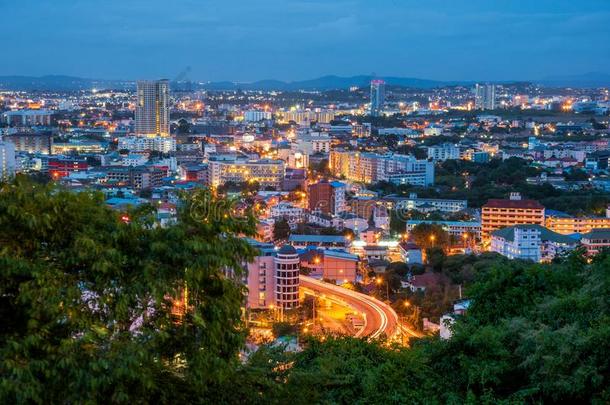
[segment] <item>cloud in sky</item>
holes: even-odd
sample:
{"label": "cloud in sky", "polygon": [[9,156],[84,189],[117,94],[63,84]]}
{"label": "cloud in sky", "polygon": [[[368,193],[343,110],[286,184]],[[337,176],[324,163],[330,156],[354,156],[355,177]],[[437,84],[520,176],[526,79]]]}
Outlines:
{"label": "cloud in sky", "polygon": [[326,74],[350,75],[371,73],[439,79],[529,79],[594,71],[610,72],[610,2],[606,0],[579,2],[560,0],[417,0],[255,0],[177,0],[170,2],[159,0],[56,0],[52,2],[0,0],[0,23],[4,29],[0,41],[5,63],[0,64],[0,74],[65,74],[101,78],[173,77],[186,66],[192,66],[192,79],[211,80],[304,79]]}

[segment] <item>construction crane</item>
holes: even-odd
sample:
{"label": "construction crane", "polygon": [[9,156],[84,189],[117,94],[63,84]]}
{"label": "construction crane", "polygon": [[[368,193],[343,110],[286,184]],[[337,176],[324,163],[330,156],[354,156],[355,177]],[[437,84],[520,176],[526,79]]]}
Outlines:
{"label": "construction crane", "polygon": [[192,91],[192,83],[189,78],[189,75],[192,67],[188,66],[184,69],[174,78],[173,83],[175,83],[175,91],[184,91],[188,92]]}

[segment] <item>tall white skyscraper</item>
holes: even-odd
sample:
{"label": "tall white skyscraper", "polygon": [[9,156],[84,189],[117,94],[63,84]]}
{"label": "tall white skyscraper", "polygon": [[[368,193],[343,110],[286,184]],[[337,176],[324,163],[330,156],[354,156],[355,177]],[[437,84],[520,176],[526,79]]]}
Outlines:
{"label": "tall white skyscraper", "polygon": [[370,112],[371,116],[380,116],[384,105],[385,99],[385,82],[382,80],[371,80],[370,97]]}
{"label": "tall white skyscraper", "polygon": [[476,84],[475,89],[475,109],[486,110],[492,110],[496,108],[495,85],[491,84]]}
{"label": "tall white skyscraper", "polygon": [[137,81],[137,101],[135,117],[135,129],[136,135],[152,137],[166,137],[170,136],[170,121],[169,98],[169,80],[160,80],[156,81]]}
{"label": "tall white skyscraper", "polygon": [[11,177],[15,174],[16,167],[15,152],[15,147],[13,143],[6,141],[0,141],[0,180],[5,179]]}

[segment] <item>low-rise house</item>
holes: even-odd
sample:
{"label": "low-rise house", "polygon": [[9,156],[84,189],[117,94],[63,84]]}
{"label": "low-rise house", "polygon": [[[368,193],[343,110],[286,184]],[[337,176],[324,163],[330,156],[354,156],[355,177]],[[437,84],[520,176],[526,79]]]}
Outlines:
{"label": "low-rise house", "polygon": [[[320,211],[310,212],[307,216],[307,223],[319,226],[323,228],[330,228],[335,226],[335,222],[340,225],[341,220],[334,221],[332,216],[324,213]],[[336,228],[340,228],[338,225]]]}
{"label": "low-rise house", "polygon": [[445,314],[441,317],[440,321],[440,325],[439,334],[441,339],[450,339],[453,333],[452,327],[455,322],[456,317],[464,315],[468,309],[470,305],[470,300],[466,299],[461,299],[454,302],[453,311],[452,313]]}
{"label": "low-rise house", "polygon": [[359,233],[359,232],[368,228],[368,221],[352,213],[347,212],[343,212],[338,217],[342,224],[341,228],[345,228],[350,229],[355,233]]}
{"label": "low-rise house", "polygon": [[402,241],[398,246],[402,261],[408,264],[423,264],[423,256],[422,249],[416,244],[412,242]]}
{"label": "low-rise house", "polygon": [[264,219],[257,222],[256,233],[256,240],[263,242],[271,242],[273,239],[273,235],[275,220],[271,219]]}
{"label": "low-rise house", "polygon": [[301,222],[304,216],[304,212],[302,208],[294,206],[290,203],[286,202],[280,202],[270,208],[270,217],[277,220],[283,218],[287,221],[291,228],[291,229],[295,229],[298,223]]}
{"label": "low-rise house", "polygon": [[374,261],[383,260],[389,260],[390,256],[389,248],[387,246],[372,244],[371,245],[367,245],[362,248],[362,254],[364,259],[370,262]]}
{"label": "low-rise house", "polygon": [[598,253],[604,249],[610,248],[610,227],[605,229],[596,229],[590,232],[583,235],[582,234],[581,243],[586,249],[587,255],[592,256]]}

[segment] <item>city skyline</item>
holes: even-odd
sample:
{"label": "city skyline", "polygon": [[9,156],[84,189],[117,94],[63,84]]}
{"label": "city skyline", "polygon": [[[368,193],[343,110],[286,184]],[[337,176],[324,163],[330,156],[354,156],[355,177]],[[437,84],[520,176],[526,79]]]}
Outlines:
{"label": "city skyline", "polygon": [[18,1],[2,0],[0,75],[0,404],[84,403],[277,404],[610,403],[610,62],[610,0],[523,0],[239,0]]}
{"label": "city skyline", "polygon": [[[590,1],[585,4],[563,1],[515,2],[496,4],[481,1],[435,2],[423,5],[410,1],[405,4],[383,1],[370,4],[355,0],[328,3],[312,1],[267,1],[260,3],[234,2],[229,5],[214,1],[203,4],[185,0],[175,2],[169,10],[158,1],[124,3],[112,0],[105,3],[103,11],[96,5],[63,0],[49,4],[35,4],[30,1],[6,4],[0,21],[8,32],[20,32],[13,37],[7,35],[0,41],[11,62],[0,68],[0,75],[34,75],[58,74],[105,79],[138,79],[175,78],[188,66],[193,67],[189,77],[195,80],[211,81],[300,80],[331,74],[346,76],[375,73],[380,76],[401,76],[440,80],[533,80],[556,76],[597,72],[608,73],[610,24],[610,4],[603,1]],[[23,30],[24,25],[38,28]],[[63,21],[59,28],[54,21]]]}

